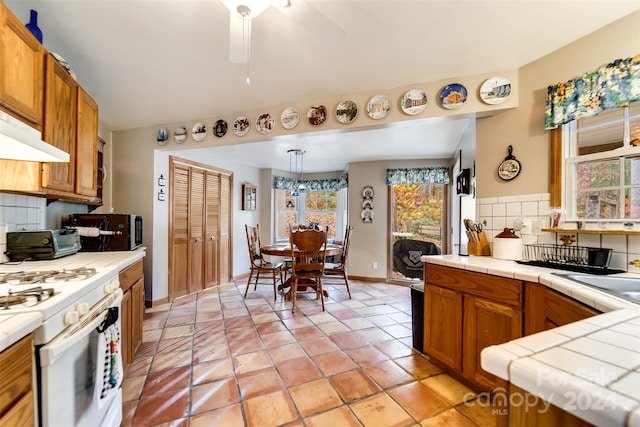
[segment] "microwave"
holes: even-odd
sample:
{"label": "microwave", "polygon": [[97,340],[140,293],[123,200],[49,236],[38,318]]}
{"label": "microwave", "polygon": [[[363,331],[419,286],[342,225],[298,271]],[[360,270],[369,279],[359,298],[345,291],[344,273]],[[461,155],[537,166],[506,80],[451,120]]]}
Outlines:
{"label": "microwave", "polygon": [[133,214],[74,214],[69,215],[68,220],[63,224],[67,227],[79,226],[77,227],[87,227],[100,230],[93,233],[84,233],[91,235],[80,236],[81,243],[81,247],[80,251],[92,252],[103,251],[128,251],[136,249],[142,245],[143,233],[143,223],[142,216]]}

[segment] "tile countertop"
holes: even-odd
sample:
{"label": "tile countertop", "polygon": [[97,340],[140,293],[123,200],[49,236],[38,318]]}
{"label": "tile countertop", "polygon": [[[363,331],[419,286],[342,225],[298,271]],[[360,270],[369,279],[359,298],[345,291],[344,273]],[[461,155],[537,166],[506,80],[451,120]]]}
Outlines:
{"label": "tile countertop", "polygon": [[[443,255],[422,257],[424,262],[540,283],[604,312],[600,315],[511,341],[507,343],[488,347],[482,350],[481,361],[483,369],[508,381],[535,396],[595,425],[640,427],[640,305],[550,274],[559,270],[527,266],[513,262],[484,257]],[[520,396],[520,404],[533,404],[537,403]],[[618,276],[639,277],[630,273],[623,273]]]}
{"label": "tile countertop", "polygon": [[[0,272],[13,272],[27,270],[50,270],[73,269],[82,267],[120,271],[145,256],[145,248],[139,248],[133,251],[101,252],[83,252],[53,260],[41,261],[32,261],[15,264],[0,264]],[[0,351],[4,350],[39,327],[42,321],[42,315],[38,313],[31,313],[7,314],[0,312]]]}

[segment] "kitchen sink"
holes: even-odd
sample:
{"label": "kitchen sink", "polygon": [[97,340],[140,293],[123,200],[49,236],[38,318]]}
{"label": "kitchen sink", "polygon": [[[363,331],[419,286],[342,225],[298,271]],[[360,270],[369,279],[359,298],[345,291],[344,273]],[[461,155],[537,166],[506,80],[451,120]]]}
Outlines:
{"label": "kitchen sink", "polygon": [[640,303],[640,278],[604,276],[597,276],[585,274],[568,274],[552,273],[558,276],[569,279],[582,284],[602,290],[609,293],[629,300],[636,303]]}

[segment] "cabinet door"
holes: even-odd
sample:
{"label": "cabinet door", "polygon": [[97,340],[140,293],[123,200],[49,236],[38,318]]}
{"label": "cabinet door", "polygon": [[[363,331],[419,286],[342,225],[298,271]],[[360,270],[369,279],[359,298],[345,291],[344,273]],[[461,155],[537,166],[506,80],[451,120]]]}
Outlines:
{"label": "cabinet door", "polygon": [[172,163],[171,188],[170,196],[171,200],[170,221],[170,238],[171,244],[169,250],[170,261],[169,280],[169,295],[170,299],[187,294],[188,284],[188,256],[189,234],[189,218],[188,214],[189,198],[189,168]]}
{"label": "cabinet door", "polygon": [[461,371],[462,339],[462,295],[457,292],[431,285],[425,285],[424,300],[424,352],[457,371]]}
{"label": "cabinet door", "polygon": [[137,350],[142,340],[143,333],[144,311],[144,281],[142,277],[131,287],[131,359],[133,362]]}
{"label": "cabinet door", "polygon": [[0,71],[0,105],[6,109],[18,114],[28,122],[38,129],[42,129],[43,110],[44,64],[45,50],[35,37],[27,30],[25,25],[0,1]]}
{"label": "cabinet door", "polygon": [[69,74],[55,59],[52,55],[47,55],[43,139],[52,145],[70,154],[70,161],[66,163],[43,163],[43,186],[50,190],[74,193],[75,187],[76,145],[76,138],[77,84]]}
{"label": "cabinet door", "polygon": [[189,228],[190,236],[188,260],[189,260],[189,287],[188,292],[191,293],[204,289],[204,213],[205,177],[205,171],[201,169],[191,168],[190,172],[189,193]]}
{"label": "cabinet door", "polygon": [[131,307],[132,295],[131,291],[128,291],[123,294],[123,298],[121,304],[121,331],[122,353],[123,365],[126,367],[130,365],[133,361],[131,325],[132,325],[131,312]]}
{"label": "cabinet door", "polygon": [[220,175],[212,172],[206,172],[206,214],[205,235],[206,239],[205,248],[205,287],[210,287],[219,284],[219,242],[220,200]]}
{"label": "cabinet door", "polygon": [[76,151],[75,192],[80,195],[85,196],[91,201],[96,200],[97,189],[98,149],[98,105],[82,88],[78,87],[77,100],[77,144]]}
{"label": "cabinet door", "polygon": [[231,219],[231,177],[226,175],[221,175],[220,204],[220,214],[219,269],[219,280],[222,282],[227,282],[231,280],[231,243],[230,239]]}
{"label": "cabinet door", "polygon": [[485,347],[504,343],[522,336],[523,329],[522,318],[522,312],[512,307],[472,296],[464,296],[464,328],[463,353],[463,375],[491,391],[498,387],[506,387],[506,382],[495,376],[486,372],[481,368],[480,353]]}

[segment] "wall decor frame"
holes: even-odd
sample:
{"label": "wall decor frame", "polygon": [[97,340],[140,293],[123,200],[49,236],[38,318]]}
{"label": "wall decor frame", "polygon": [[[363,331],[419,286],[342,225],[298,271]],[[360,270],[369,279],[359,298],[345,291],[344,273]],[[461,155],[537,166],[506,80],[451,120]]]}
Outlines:
{"label": "wall decor frame", "polygon": [[256,210],[257,194],[257,189],[255,185],[248,183],[242,184],[242,210]]}

